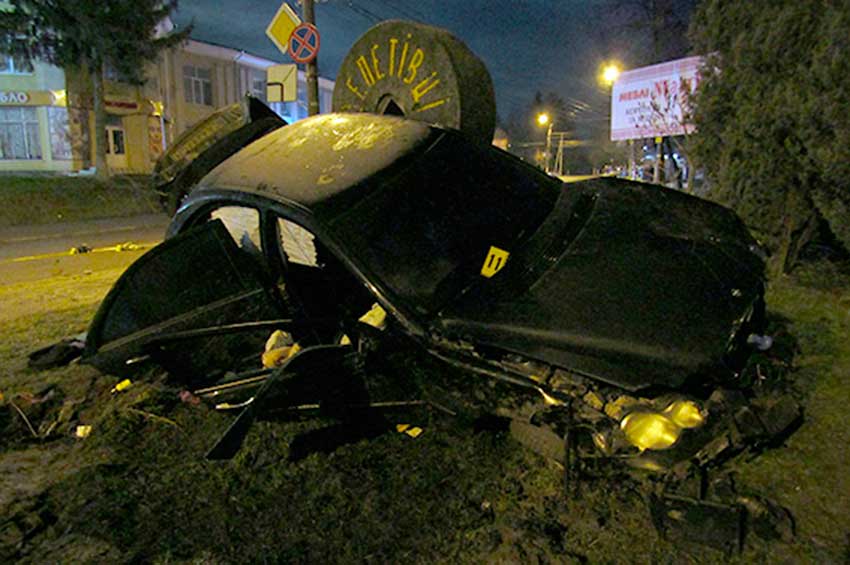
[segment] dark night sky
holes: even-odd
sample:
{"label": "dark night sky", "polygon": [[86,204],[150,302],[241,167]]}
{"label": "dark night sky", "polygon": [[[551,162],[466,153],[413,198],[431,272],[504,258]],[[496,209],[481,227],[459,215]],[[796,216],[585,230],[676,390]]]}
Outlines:
{"label": "dark night sky", "polygon": [[[606,24],[606,1],[599,0],[330,0],[316,5],[317,26],[322,38],[319,65],[320,75],[334,78],[345,54],[354,41],[376,22],[387,19],[410,19],[446,28],[460,38],[483,60],[494,80],[498,114],[503,121],[514,111],[529,104],[536,91],[553,92],[566,99],[575,98],[604,109],[606,97],[595,78],[599,65],[608,57],[629,58],[627,53],[607,53],[601,31]],[[263,32],[280,5],[279,0],[181,0],[173,21],[180,26],[194,20],[194,38],[240,49],[280,62],[289,62],[289,58],[279,53]],[[300,14],[300,7],[292,0],[289,5]]]}

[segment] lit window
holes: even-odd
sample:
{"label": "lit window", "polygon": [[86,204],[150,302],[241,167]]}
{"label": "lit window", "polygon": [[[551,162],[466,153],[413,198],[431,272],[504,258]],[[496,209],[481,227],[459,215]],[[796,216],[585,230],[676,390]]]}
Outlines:
{"label": "lit window", "polygon": [[27,107],[8,107],[0,109],[0,159],[7,160],[33,160],[42,158],[38,119],[35,108]]}
{"label": "lit window", "polygon": [[266,101],[266,75],[265,71],[252,69],[249,71],[250,85],[249,91],[251,95],[261,100]]}
{"label": "lit window", "polygon": [[183,69],[185,101],[189,103],[212,106],[212,94],[211,73],[210,69],[197,67],[189,65],[185,65]]}
{"label": "lit window", "polygon": [[111,130],[112,138],[112,143],[113,153],[117,155],[121,155],[125,154],[124,137],[124,131],[120,129]]}
{"label": "lit window", "polygon": [[27,56],[21,55],[9,56],[11,55],[0,55],[0,74],[31,74],[33,71],[32,61]]}

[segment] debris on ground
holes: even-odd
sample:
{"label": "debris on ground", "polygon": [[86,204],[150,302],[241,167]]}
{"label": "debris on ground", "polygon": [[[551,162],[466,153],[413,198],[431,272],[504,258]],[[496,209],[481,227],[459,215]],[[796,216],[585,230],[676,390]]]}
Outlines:
{"label": "debris on ground", "polygon": [[186,404],[197,406],[201,401],[199,397],[195,395],[191,392],[187,390],[182,390],[178,395],[180,401]]}
{"label": "debris on ground", "polygon": [[87,245],[83,244],[78,246],[71,247],[68,252],[69,255],[75,255],[88,253],[92,251],[92,248]]}
{"label": "debris on ground", "polygon": [[68,364],[81,356],[85,348],[86,331],[70,338],[63,339],[56,343],[30,353],[28,357],[28,366],[32,369],[41,370],[54,368],[63,366]]}
{"label": "debris on ground", "polygon": [[261,357],[263,367],[268,368],[278,367],[283,365],[285,361],[300,351],[301,348],[299,344],[294,342],[291,333],[281,330],[275,330],[269,337],[266,342],[264,351]]}

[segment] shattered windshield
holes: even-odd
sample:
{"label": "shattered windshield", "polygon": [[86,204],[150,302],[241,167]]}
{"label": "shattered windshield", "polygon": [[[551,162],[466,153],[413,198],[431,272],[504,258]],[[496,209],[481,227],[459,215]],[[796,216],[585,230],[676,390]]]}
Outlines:
{"label": "shattered windshield", "polygon": [[479,277],[482,267],[492,246],[510,253],[535,231],[553,208],[561,183],[516,160],[492,150],[472,145],[453,135],[447,134],[406,169],[381,184],[370,197],[360,202],[332,225],[342,243],[395,293],[422,314],[432,313]]}

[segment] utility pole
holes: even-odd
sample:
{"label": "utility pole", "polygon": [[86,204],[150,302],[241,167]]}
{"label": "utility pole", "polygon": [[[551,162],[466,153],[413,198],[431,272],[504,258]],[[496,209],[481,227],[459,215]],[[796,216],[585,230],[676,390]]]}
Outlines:
{"label": "utility pole", "polygon": [[[306,81],[308,108],[308,115],[311,116],[319,114],[318,79],[318,55],[311,62],[306,64]],[[315,26],[314,0],[302,0],[303,21]]]}
{"label": "utility pole", "polygon": [[655,137],[655,158],[653,174],[653,184],[661,184],[661,179],[662,169],[664,156],[662,147],[663,139],[662,137]]}
{"label": "utility pole", "polygon": [[563,165],[565,138],[566,132],[557,132],[558,138],[558,147],[556,155],[555,160],[554,170],[557,176],[563,176]]}

